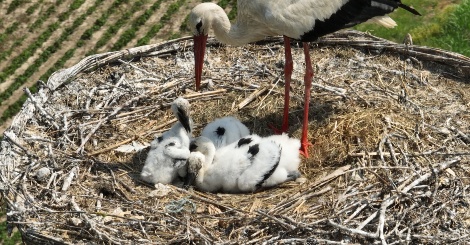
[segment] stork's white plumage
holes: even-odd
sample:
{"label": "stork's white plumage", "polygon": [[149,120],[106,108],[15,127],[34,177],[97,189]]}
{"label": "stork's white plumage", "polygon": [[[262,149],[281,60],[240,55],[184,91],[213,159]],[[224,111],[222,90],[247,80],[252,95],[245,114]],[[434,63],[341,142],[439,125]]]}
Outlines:
{"label": "stork's white plumage", "polygon": [[286,135],[282,135],[271,138],[262,138],[256,135],[250,135],[217,150],[211,140],[202,136],[197,138],[192,142],[190,147],[192,152],[188,160],[188,183],[195,182],[196,187],[204,191],[215,192],[221,191],[229,193],[252,192],[262,187],[271,187],[289,180],[294,180],[299,177],[298,166],[300,162],[299,153],[300,141],[293,139],[289,139]]}
{"label": "stork's white plumage", "polygon": [[160,136],[154,139],[151,143],[151,147],[141,174],[141,178],[145,181],[153,184],[160,183],[166,184],[171,183],[179,176],[181,177],[185,177],[187,172],[187,167],[186,163],[190,154],[189,147],[192,134],[192,122],[190,116],[189,117],[190,107],[189,102],[183,98],[178,98],[172,103],[171,108],[173,112],[178,119],[178,122],[174,124],[170,130],[165,132]]}
{"label": "stork's white plumage", "polygon": [[397,24],[386,15],[399,7],[404,9],[414,14],[419,15],[417,11],[412,8],[402,4],[400,0],[237,0],[237,22],[232,25],[223,9],[214,3],[201,3],[192,9],[189,19],[189,23],[194,35],[194,42],[196,89],[199,90],[206,42],[208,33],[212,29],[217,39],[224,43],[232,45],[241,45],[263,39],[267,36],[284,35],[285,55],[285,97],[283,123],[280,132],[286,132],[288,128],[289,94],[291,77],[293,67],[290,44],[291,38],[304,42],[304,49],[306,68],[304,80],[305,87],[304,110],[304,115],[301,144],[301,152],[308,157],[307,148],[310,144],[307,139],[308,121],[308,110],[313,72],[309,52],[308,42],[316,40],[318,37],[370,20],[377,22],[387,27],[392,27]]}
{"label": "stork's white plumage", "polygon": [[239,140],[241,138],[246,136],[250,134],[249,129],[235,117],[231,117],[227,117],[219,118],[206,125],[202,131],[201,135],[211,140],[217,149]]}

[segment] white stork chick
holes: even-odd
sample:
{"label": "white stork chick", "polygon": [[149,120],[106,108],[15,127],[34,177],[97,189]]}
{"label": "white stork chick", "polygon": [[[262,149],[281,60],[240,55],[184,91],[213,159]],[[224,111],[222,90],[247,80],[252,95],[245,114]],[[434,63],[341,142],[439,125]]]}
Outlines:
{"label": "white stork chick", "polygon": [[[256,135],[250,135],[217,150],[211,140],[202,136],[197,138],[192,142],[190,147],[192,152],[188,160],[188,180],[190,185],[193,182],[198,189],[210,192],[218,192],[218,191],[230,193],[253,192],[262,187],[271,187],[287,181],[296,179],[300,174],[297,169],[299,162],[293,162],[291,167],[287,161],[283,161],[282,157],[289,155],[299,155],[298,147],[301,145],[299,142],[293,152],[283,153],[284,149],[276,142],[268,138],[262,138]],[[285,150],[291,150],[290,146]]]}
{"label": "white stork chick", "polygon": [[165,132],[160,136],[154,139],[151,143],[151,147],[141,174],[141,178],[145,181],[153,184],[160,183],[166,184],[171,183],[179,176],[181,177],[185,177],[187,170],[186,162],[190,154],[189,147],[192,134],[192,122],[189,115],[190,109],[190,104],[185,98],[178,98],[172,103],[171,108],[173,112],[178,119],[178,122],[174,124],[170,130]]}
{"label": "white stork chick", "polygon": [[281,154],[278,170],[274,172],[272,178],[266,181],[266,185],[271,186],[277,183],[269,183],[269,181],[281,179],[286,178],[289,180],[295,180],[300,177],[300,173],[298,170],[299,165],[301,161],[299,153],[299,149],[301,145],[300,140],[295,138],[291,138],[286,134],[284,133],[280,135],[274,135],[267,137],[261,139],[263,140],[272,141],[279,145],[282,149]]}
{"label": "white stork chick", "polygon": [[243,137],[248,136],[250,133],[248,128],[236,118],[230,116],[228,117],[219,118],[210,123],[206,125],[202,131],[201,135],[211,140],[217,149],[232,143],[238,140]]}

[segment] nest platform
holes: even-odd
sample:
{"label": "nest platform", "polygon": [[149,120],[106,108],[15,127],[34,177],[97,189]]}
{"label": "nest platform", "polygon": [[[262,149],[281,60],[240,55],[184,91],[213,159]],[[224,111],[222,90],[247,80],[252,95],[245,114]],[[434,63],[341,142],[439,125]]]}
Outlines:
{"label": "nest platform", "polygon": [[[222,46],[211,38],[208,44],[201,92],[194,92],[193,39],[184,38],[163,43],[90,56],[70,68],[56,72],[33,94],[25,90],[29,98],[4,135],[0,151],[0,190],[7,205],[8,225],[19,229],[26,244],[464,244],[470,241],[470,58],[439,49],[394,43],[360,32],[345,31],[331,35],[311,44],[311,53],[315,71],[310,108],[309,138],[313,145],[308,159],[303,159],[300,168],[303,181],[289,182],[274,188],[247,194],[215,194],[169,185],[147,185],[139,177],[151,141],[176,121],[168,109],[171,102],[181,95],[189,100],[197,136],[203,126],[217,117],[232,115],[238,117],[253,133],[270,135],[269,123],[280,124],[283,104],[283,40],[279,37],[268,39],[261,43],[239,47]],[[289,134],[300,139],[302,115],[304,58],[301,45],[293,45],[294,67]]]}

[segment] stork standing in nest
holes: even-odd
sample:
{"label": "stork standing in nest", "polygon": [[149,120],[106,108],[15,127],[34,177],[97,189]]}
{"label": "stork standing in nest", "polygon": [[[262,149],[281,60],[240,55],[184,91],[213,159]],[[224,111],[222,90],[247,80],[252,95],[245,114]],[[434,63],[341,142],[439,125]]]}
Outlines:
{"label": "stork standing in nest", "polygon": [[188,160],[188,174],[185,185],[194,185],[201,190],[211,192],[225,192],[230,193],[253,192],[263,187],[271,187],[287,181],[296,179],[301,176],[298,168],[300,161],[299,154],[300,140],[290,138],[285,134],[263,138],[256,135],[250,135],[222,148],[216,149],[212,141],[203,136],[197,138],[190,144],[191,154]]}
{"label": "stork standing in nest", "polygon": [[151,143],[151,147],[141,174],[141,178],[145,181],[153,184],[160,183],[166,184],[171,183],[179,177],[185,177],[187,172],[187,166],[186,164],[190,154],[189,148],[192,135],[192,121],[189,114],[190,112],[190,104],[186,99],[179,97],[172,103],[171,108],[178,121],[174,124],[170,130],[165,132],[161,136],[154,139]]}
{"label": "stork standing in nest", "polygon": [[288,128],[289,96],[290,86],[293,64],[291,52],[290,39],[295,39],[303,42],[306,69],[304,79],[305,90],[304,97],[304,104],[303,123],[301,143],[301,153],[308,157],[307,147],[312,144],[307,140],[308,130],[308,117],[310,94],[313,72],[309,51],[308,42],[314,41],[319,37],[370,20],[379,23],[386,27],[393,27],[397,24],[387,15],[399,7],[419,16],[417,11],[410,7],[405,5],[399,0],[237,0],[237,22],[232,25],[223,9],[214,3],[202,3],[193,8],[189,17],[189,24],[194,36],[196,90],[200,89],[202,70],[207,37],[210,29],[214,30],[215,37],[223,43],[233,45],[240,45],[261,40],[267,36],[283,35],[285,50],[285,66],[284,70],[285,82],[284,112],[282,126],[277,132],[287,132]]}

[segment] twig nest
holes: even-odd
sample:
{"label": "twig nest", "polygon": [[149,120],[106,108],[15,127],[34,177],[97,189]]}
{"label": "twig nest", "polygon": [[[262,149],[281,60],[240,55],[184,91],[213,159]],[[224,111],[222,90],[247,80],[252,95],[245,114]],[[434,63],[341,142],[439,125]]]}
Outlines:
{"label": "twig nest", "polygon": [[[470,130],[470,87],[468,74],[470,59],[461,55],[427,47],[397,44],[362,33],[348,31],[323,38],[312,45],[311,54],[317,68],[312,85],[312,99],[309,115],[309,139],[313,144],[309,159],[302,159],[299,170],[307,180],[303,184],[293,183],[242,195],[204,193],[161,184],[152,187],[139,178],[150,149],[142,149],[158,135],[168,130],[176,121],[168,110],[172,101],[181,96],[190,101],[196,137],[207,123],[219,117],[236,116],[254,133],[264,136],[272,135],[267,123],[281,124],[283,103],[283,64],[283,37],[267,39],[262,45],[248,45],[241,47],[221,46],[210,38],[206,54],[211,66],[205,66],[204,82],[201,92],[194,92],[194,58],[191,39],[183,39],[87,57],[71,68],[56,72],[36,94],[27,94],[28,99],[0,142],[0,190],[7,206],[9,225],[17,225],[25,244],[306,244],[373,244],[436,244],[465,243],[470,236],[469,186]],[[289,136],[300,138],[303,101],[303,86],[291,88]],[[297,85],[303,81],[303,50],[293,45],[294,68],[292,84]]]}

